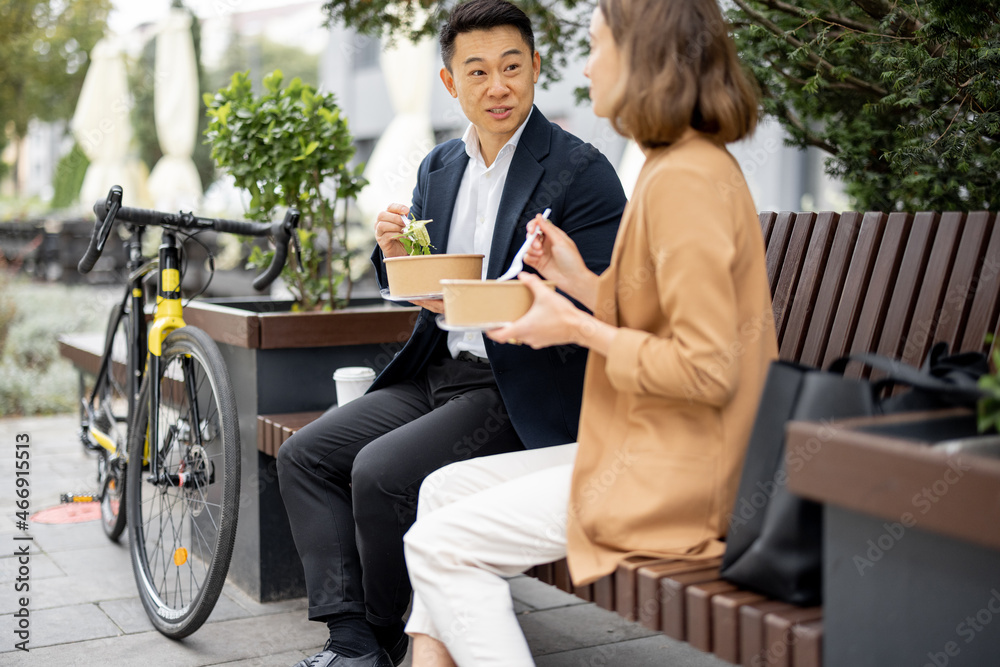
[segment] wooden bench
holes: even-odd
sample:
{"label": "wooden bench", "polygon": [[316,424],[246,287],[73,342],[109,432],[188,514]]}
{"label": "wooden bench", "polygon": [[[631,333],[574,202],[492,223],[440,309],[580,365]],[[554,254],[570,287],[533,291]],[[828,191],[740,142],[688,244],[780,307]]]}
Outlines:
{"label": "wooden bench", "polygon": [[[872,351],[919,365],[934,341],[946,341],[955,350],[987,349],[985,335],[1000,332],[1000,226],[995,213],[764,213],[760,215],[781,358],[820,367],[845,354]],[[736,587],[718,578],[719,561],[691,563],[661,559],[629,558],[614,573],[586,587],[573,587],[565,561],[536,566],[527,573],[556,587],[735,664],[811,667],[822,663],[822,609],[794,607]],[[321,412],[258,416],[258,449],[272,456],[290,435]],[[862,372],[852,367],[848,375]]]}
{"label": "wooden bench", "polygon": [[[919,366],[934,341],[946,341],[955,350],[987,349],[986,334],[1000,332],[1000,227],[993,213],[846,214],[762,213],[760,219],[767,247],[767,264],[781,358],[820,367],[845,354],[873,351]],[[822,665],[822,608],[798,608],[739,588],[719,578],[719,561],[697,563],[632,557],[621,564],[615,573],[584,588],[572,588],[564,561],[536,567],[528,574],[596,604],[734,664],[809,667]],[[847,373],[856,375],[862,371],[852,368]]]}

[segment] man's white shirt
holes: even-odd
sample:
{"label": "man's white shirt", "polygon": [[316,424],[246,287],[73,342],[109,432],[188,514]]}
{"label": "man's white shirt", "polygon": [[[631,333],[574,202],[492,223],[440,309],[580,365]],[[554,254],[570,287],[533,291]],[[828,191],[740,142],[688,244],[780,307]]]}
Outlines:
{"label": "man's white shirt", "polygon": [[[493,164],[487,167],[482,156],[477,131],[471,123],[462,138],[469,158],[454,207],[446,253],[451,254],[484,254],[482,277],[486,277],[497,215],[512,159],[523,131],[532,114],[533,109],[508,142],[502,147]],[[450,332],[448,336],[448,348],[453,358],[464,350],[483,358],[487,356],[482,334],[478,332],[462,333]]]}

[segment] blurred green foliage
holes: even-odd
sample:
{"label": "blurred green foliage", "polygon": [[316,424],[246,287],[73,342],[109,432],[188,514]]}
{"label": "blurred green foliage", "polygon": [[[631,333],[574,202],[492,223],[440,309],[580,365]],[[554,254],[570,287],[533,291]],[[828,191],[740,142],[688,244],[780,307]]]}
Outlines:
{"label": "blurred green foliage", "polygon": [[78,143],[74,143],[71,151],[62,157],[57,164],[53,180],[53,195],[50,208],[56,209],[67,208],[75,204],[79,196],[87,168],[91,163],[80,147]]}
{"label": "blurred green foliage", "polygon": [[[826,172],[843,179],[856,208],[874,210],[968,210],[1000,208],[1000,188],[996,187],[1000,166],[1000,12],[996,0],[732,0],[728,14],[742,61],[751,70],[762,90],[764,112],[781,123],[796,147],[817,147],[827,152]],[[363,34],[410,39],[436,35],[456,0],[327,0],[323,7],[330,22],[342,22]],[[532,18],[545,75],[556,79],[568,56],[578,57],[588,53],[587,26],[597,0],[512,0]]]}
{"label": "blurred green foliage", "polygon": [[7,140],[6,131],[9,127],[15,138],[23,137],[32,118],[49,121],[71,118],[89,61],[88,54],[105,32],[111,0],[0,0],[0,151]]}

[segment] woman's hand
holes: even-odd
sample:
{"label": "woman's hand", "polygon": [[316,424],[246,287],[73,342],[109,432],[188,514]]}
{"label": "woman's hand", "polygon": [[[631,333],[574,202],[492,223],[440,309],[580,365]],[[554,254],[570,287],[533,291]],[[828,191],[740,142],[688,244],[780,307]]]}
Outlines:
{"label": "woman's hand", "polygon": [[601,327],[608,327],[590,315],[580,310],[570,301],[547,286],[537,277],[531,274],[522,272],[517,278],[532,290],[535,299],[528,312],[515,322],[507,326],[488,331],[487,335],[493,340],[501,343],[518,344],[526,344],[535,349],[556,345],[572,343],[587,345],[590,336]]}
{"label": "woman's hand", "polygon": [[537,228],[541,229],[542,234],[533,241],[524,258],[525,264],[534,268],[545,278],[554,282],[556,286],[580,301],[593,310],[593,304],[596,300],[596,275],[588,269],[574,241],[562,230],[539,215],[527,225],[529,234]]}

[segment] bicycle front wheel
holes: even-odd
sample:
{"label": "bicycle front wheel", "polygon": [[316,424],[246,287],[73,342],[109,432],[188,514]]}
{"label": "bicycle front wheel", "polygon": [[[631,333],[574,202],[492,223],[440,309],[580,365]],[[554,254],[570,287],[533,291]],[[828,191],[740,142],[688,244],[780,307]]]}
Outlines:
{"label": "bicycle front wheel", "polygon": [[126,525],[125,488],[125,471],[129,399],[130,388],[133,384],[128,372],[132,365],[129,358],[130,334],[129,310],[114,309],[109,323],[105,340],[111,340],[110,353],[105,379],[96,397],[91,427],[109,437],[114,446],[114,452],[101,448],[98,466],[98,483],[100,490],[100,506],[104,531],[111,540],[117,542]]}
{"label": "bicycle front wheel", "polygon": [[[180,639],[196,631],[208,618],[222,590],[230,562],[236,532],[240,478],[240,447],[236,403],[229,376],[217,346],[203,331],[186,326],[168,335],[163,346],[159,377],[146,376],[131,431],[127,485],[130,546],[135,577],[144,608],[155,627],[165,635]],[[159,404],[150,406],[153,381],[159,385]],[[154,418],[157,426],[157,442],[149,442],[150,424]]]}

